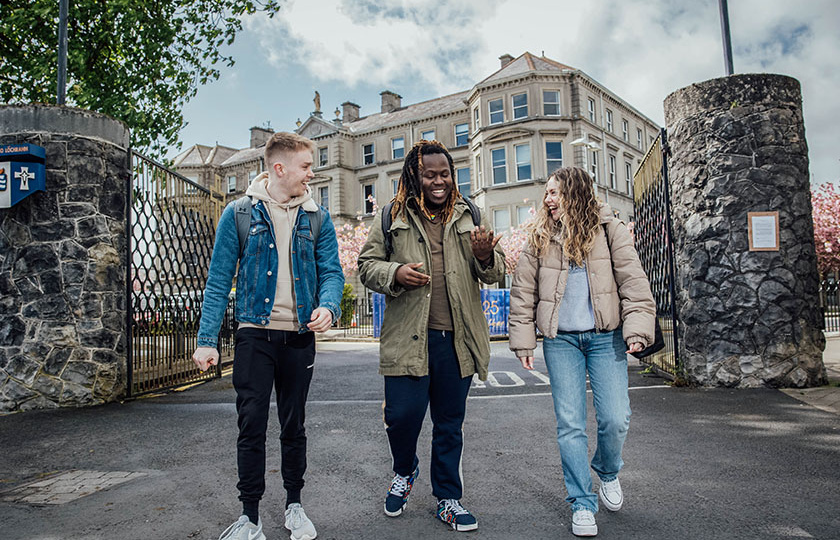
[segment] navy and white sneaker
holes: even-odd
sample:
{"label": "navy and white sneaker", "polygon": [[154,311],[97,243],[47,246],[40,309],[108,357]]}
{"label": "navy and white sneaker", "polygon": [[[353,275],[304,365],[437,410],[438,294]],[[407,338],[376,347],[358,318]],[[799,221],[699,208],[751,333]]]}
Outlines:
{"label": "navy and white sneaker", "polygon": [[387,516],[394,517],[401,515],[407,503],[414,482],[419,475],[419,468],[418,466],[410,476],[403,476],[395,474],[390,486],[384,505],[384,511]]}
{"label": "navy and white sneaker", "polygon": [[438,507],[437,516],[440,520],[449,525],[456,531],[470,531],[477,530],[478,527],[476,518],[467,510],[462,506],[459,500],[455,499],[443,499],[438,501]]}

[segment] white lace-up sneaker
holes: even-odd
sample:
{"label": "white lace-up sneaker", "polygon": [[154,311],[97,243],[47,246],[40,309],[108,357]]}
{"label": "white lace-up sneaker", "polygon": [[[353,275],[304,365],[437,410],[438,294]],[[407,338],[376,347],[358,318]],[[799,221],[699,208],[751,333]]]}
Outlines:
{"label": "white lace-up sneaker", "polygon": [[602,481],[599,490],[599,496],[601,501],[608,510],[612,511],[616,511],[620,510],[623,504],[623,492],[618,478],[614,479],[614,480],[606,482]]}
{"label": "white lace-up sneaker", "polygon": [[267,540],[262,531],[262,524],[260,519],[257,525],[253,524],[246,515],[241,515],[237,521],[232,524],[220,535],[219,540]]}
{"label": "white lace-up sneaker", "polygon": [[317,535],[315,528],[312,522],[306,515],[306,514],[300,503],[292,503],[285,511],[285,528],[291,532],[291,540],[314,540]]}
{"label": "white lace-up sneaker", "polygon": [[572,531],[575,536],[597,536],[597,526],[593,512],[587,509],[580,509],[573,512],[572,521]]}

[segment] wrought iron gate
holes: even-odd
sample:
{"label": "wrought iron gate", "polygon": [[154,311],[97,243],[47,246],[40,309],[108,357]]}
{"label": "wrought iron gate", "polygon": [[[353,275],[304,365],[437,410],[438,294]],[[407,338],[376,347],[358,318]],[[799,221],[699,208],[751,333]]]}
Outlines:
{"label": "wrought iron gate", "polygon": [[[202,374],[190,359],[195,347],[204,288],[212,252],[216,226],[222,207],[222,200],[207,189],[139,153],[133,153],[133,172],[130,209],[127,226],[129,242],[127,331],[128,339],[128,393],[132,396],[186,383],[221,376],[221,365]],[[220,343],[223,360],[232,353],[232,317],[230,312],[223,327]]]}
{"label": "wrought iron gate", "polygon": [[674,377],[680,375],[681,368],[678,352],[678,321],[675,302],[675,271],[669,187],[667,164],[667,131],[662,129],[659,136],[652,144],[634,176],[634,196],[635,216],[634,233],[635,243],[643,267],[649,279],[656,304],[657,313],[666,346],[661,352],[647,358],[645,362]]}

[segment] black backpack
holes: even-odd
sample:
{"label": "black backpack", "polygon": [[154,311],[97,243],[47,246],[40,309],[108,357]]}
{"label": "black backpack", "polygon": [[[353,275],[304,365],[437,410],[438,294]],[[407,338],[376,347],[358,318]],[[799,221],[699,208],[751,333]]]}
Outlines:
{"label": "black backpack", "polygon": [[[384,239],[384,243],[386,260],[389,260],[392,252],[393,254],[393,246],[391,237],[389,230],[392,224],[392,220],[391,211],[394,203],[391,201],[383,208],[381,216],[381,223]],[[481,222],[481,216],[480,209],[469,199],[465,197],[463,200],[467,203],[469,212],[470,212],[474,226],[479,226]]]}
{"label": "black backpack", "polygon": [[[236,227],[239,241],[240,252],[240,259],[244,251],[250,225],[250,220],[252,201],[251,197],[246,195],[238,199],[234,202],[235,218]],[[310,226],[313,234],[314,244],[317,245],[318,239],[323,218],[323,211],[319,206],[318,210],[313,212],[307,211],[310,221]]]}

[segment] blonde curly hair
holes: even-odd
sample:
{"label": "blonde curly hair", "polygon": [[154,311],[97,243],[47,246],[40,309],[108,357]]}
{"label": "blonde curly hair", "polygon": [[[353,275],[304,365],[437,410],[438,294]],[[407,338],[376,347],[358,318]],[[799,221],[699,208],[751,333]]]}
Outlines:
{"label": "blonde curly hair", "polygon": [[553,219],[544,198],[531,225],[528,240],[529,245],[537,256],[544,255],[553,237],[559,234],[565,255],[578,266],[582,266],[586,256],[591,251],[600,223],[600,208],[592,184],[592,179],[586,171],[577,167],[563,167],[554,172],[547,180],[546,191],[552,182],[556,182],[560,198],[560,215],[557,221]]}

